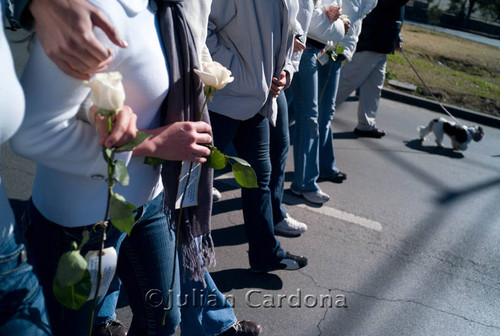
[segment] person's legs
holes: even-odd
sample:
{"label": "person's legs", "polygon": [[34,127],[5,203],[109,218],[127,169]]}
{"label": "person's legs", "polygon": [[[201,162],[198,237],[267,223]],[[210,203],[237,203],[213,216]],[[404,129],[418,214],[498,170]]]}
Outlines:
{"label": "person's legs", "polygon": [[254,270],[265,270],[274,269],[279,262],[285,257],[286,253],[281,247],[279,242],[274,235],[274,227],[271,203],[271,193],[269,187],[271,168],[269,154],[269,121],[259,114],[248,120],[242,121],[235,120],[216,113],[210,113],[215,145],[222,152],[232,140],[239,157],[247,161],[254,170],[257,176],[258,188],[242,188],[243,213],[249,248],[249,259],[250,267]]}
{"label": "person's legs", "polygon": [[339,80],[341,62],[337,61],[333,62],[329,61],[326,65],[322,66],[318,69],[318,77],[319,87],[322,88],[323,95],[319,105],[318,127],[319,133],[319,157],[320,177],[333,177],[337,175],[339,170],[335,165],[335,161],[334,146],[332,130],[332,121],[335,111],[335,102]]}
{"label": "person's legs", "polygon": [[337,107],[341,105],[350,95],[354,90],[358,89],[368,75],[371,70],[371,67],[365,63],[363,52],[355,52],[351,60],[352,61],[346,61],[342,67],[340,71],[340,77],[338,81],[338,90],[337,90],[335,106]]}
{"label": "person's legs", "polygon": [[288,236],[298,236],[307,230],[307,225],[289,216],[283,204],[284,187],[286,162],[288,157],[290,144],[289,133],[288,108],[287,99],[283,90],[277,98],[278,110],[276,125],[270,127],[270,144],[271,176],[270,183],[274,228],[275,234],[280,234]]}
{"label": "person's legs", "polygon": [[[285,95],[287,106],[288,114],[287,119],[288,117],[288,124],[289,128],[295,121],[296,111],[296,104],[297,100],[295,99],[295,95],[299,94],[300,90],[300,84],[298,80],[292,80],[289,87],[283,91]],[[295,79],[295,74],[294,77]],[[279,104],[278,107],[279,109]]]}
{"label": "person's legs", "polygon": [[363,59],[369,64],[371,65],[371,70],[366,78],[360,86],[360,92],[358,110],[358,124],[356,128],[361,130],[368,131],[376,128],[376,115],[385,78],[386,60],[388,55],[374,52],[362,52],[364,55]]}
{"label": "person's legs", "polygon": [[271,176],[269,185],[271,192],[272,207],[274,224],[280,223],[287,215],[282,202],[283,198],[285,177],[285,168],[290,146],[288,124],[288,112],[287,101],[283,90],[277,98],[278,108],[276,127],[270,126],[270,149],[271,171]]}
{"label": "person's legs", "polygon": [[[162,194],[141,207],[140,217],[136,222],[130,235],[125,238],[120,249],[120,254],[118,260],[118,274],[127,292],[133,314],[133,318],[128,332],[128,336],[145,335],[173,335],[180,321],[180,312],[178,300],[180,289],[179,267],[176,262],[175,243],[175,233],[169,212],[165,208]],[[174,278],[173,287],[171,290],[172,278]]]}
{"label": "person's legs", "polygon": [[[54,336],[76,335],[88,336],[93,300],[88,301],[78,310],[66,308],[57,301],[52,290],[52,285],[60,256],[70,250],[73,242],[80,243],[86,230],[89,234],[89,239],[81,251],[84,257],[89,250],[98,250],[101,242],[101,231],[98,229],[94,231],[91,226],[68,228],[53,223],[46,219],[36,208],[33,203],[30,202],[28,216],[29,225],[31,230],[27,238],[28,244],[28,254],[30,262],[32,262],[34,271],[38,277],[44,293],[47,309]],[[111,226],[107,228],[105,247],[115,247],[118,254],[120,244],[124,237],[124,233]],[[96,308],[96,313],[101,308],[102,296]]]}
{"label": "person's legs", "polygon": [[94,329],[92,335],[93,336],[109,335],[110,331],[114,335],[118,336],[125,335],[128,330],[121,322],[117,320],[116,312],[117,304],[119,299],[121,282],[117,274],[115,273],[106,295],[103,300],[100,309],[96,313],[94,321]]}
{"label": "person's legs", "polygon": [[291,189],[299,192],[312,192],[320,189],[316,182],[319,175],[318,143],[319,139],[318,128],[318,75],[317,68],[319,64],[316,58],[318,50],[312,46],[308,45],[301,58],[299,72],[294,75],[294,81],[299,81],[298,86],[299,90],[295,90],[291,93],[294,95],[296,110],[293,140],[294,164],[294,177],[291,185]]}
{"label": "person's legs", "polygon": [[180,303],[181,307],[181,335],[190,336],[213,336],[218,335],[231,328],[237,321],[233,308],[218,289],[215,284],[207,269],[205,272],[205,278],[206,288],[202,282],[191,280],[187,271],[183,276],[183,280],[180,285],[181,289]]}
{"label": "person's legs", "polygon": [[42,290],[36,276],[33,272],[32,266],[27,262],[27,253],[24,245],[16,243],[13,233],[0,245],[0,335],[19,336],[29,335],[38,336],[45,336],[52,335],[51,329],[45,306],[45,301]]}
{"label": "person's legs", "polygon": [[111,321],[116,319],[116,314],[115,312],[120,292],[120,288],[121,282],[116,273],[111,283],[106,296],[103,302],[100,310],[96,313],[96,317],[94,323],[96,325],[101,324],[105,324]]}
{"label": "person's legs", "polygon": [[249,244],[249,257],[250,267],[255,270],[261,270],[274,269],[279,262],[285,257],[285,252],[281,247],[279,242],[274,235],[274,226],[271,202],[271,192],[269,188],[269,184],[271,172],[271,167],[269,153],[269,121],[259,114],[250,119],[242,122],[233,141],[239,157],[245,160],[251,165],[255,172],[257,177],[258,188],[242,188],[242,194],[243,212],[247,236]]}

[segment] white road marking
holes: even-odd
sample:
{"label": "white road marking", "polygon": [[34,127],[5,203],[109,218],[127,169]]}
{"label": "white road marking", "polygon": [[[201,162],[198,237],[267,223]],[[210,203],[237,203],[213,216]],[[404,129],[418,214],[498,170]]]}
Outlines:
{"label": "white road marking", "polygon": [[[362,226],[369,229],[377,231],[382,231],[382,227],[381,223],[362,217],[343,211],[330,207],[324,205],[321,207],[311,207],[304,204],[296,204],[290,207],[295,206],[306,209],[310,211],[314,212],[358,225]],[[234,179],[234,175],[230,172],[219,176],[215,179],[229,179],[223,182],[226,184],[233,185],[239,187],[239,186]],[[288,196],[285,194],[284,197],[284,202]]]}
{"label": "white road marking", "polygon": [[308,206],[304,204],[297,204],[295,206],[307,209],[307,210],[311,211],[331,217],[332,217],[355,224],[362,226],[366,228],[378,231],[382,231],[382,225],[378,222],[374,221],[345,212],[328,206],[324,206],[317,208]]}

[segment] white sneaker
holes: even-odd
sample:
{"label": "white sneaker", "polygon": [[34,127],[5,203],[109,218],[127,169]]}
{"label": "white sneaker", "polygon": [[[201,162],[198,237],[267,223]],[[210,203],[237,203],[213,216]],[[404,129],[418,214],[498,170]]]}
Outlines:
{"label": "white sneaker", "polygon": [[215,202],[219,201],[222,197],[221,193],[217,189],[213,187],[212,195],[213,201],[214,202]]}
{"label": "white sneaker", "polygon": [[274,229],[275,233],[281,234],[289,236],[297,236],[303,233],[307,230],[307,225],[289,216],[286,216],[283,220],[276,225],[275,224]]}
{"label": "white sneaker", "polygon": [[322,204],[328,201],[329,199],[329,195],[325,193],[320,189],[316,191],[308,192],[301,192],[290,189],[295,195],[304,197],[306,200],[312,203],[317,204]]}

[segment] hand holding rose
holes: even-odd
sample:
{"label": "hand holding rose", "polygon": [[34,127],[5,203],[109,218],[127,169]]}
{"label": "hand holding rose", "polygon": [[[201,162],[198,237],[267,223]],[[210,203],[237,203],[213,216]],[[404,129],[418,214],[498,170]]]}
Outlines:
{"label": "hand holding rose", "polygon": [[[113,147],[119,147],[127,143],[135,137],[138,131],[136,125],[137,117],[130,107],[124,106],[125,94],[122,82],[122,77],[120,73],[116,72],[96,74],[88,83],[91,88],[91,98],[94,104],[89,113],[89,120],[95,124],[100,138],[100,144],[108,148]],[[111,125],[108,124],[108,117],[110,117]]]}
{"label": "hand holding rose", "polygon": [[204,145],[212,142],[211,131],[211,126],[204,122],[200,121],[198,122],[177,122],[158,128],[144,131],[152,135],[142,143],[133,149],[133,156],[144,156],[155,157],[160,159],[176,161],[190,161],[202,163],[206,162],[207,158],[211,153],[210,149]]}
{"label": "hand holding rose", "polygon": [[101,115],[96,114],[99,109],[97,106],[93,105],[89,112],[89,118],[95,125],[99,134],[100,144],[108,148],[115,147],[119,147],[127,143],[135,137],[138,130],[136,124],[137,116],[129,106],[125,106],[115,115],[111,117],[112,121],[112,131],[108,136],[107,127],[107,118]]}

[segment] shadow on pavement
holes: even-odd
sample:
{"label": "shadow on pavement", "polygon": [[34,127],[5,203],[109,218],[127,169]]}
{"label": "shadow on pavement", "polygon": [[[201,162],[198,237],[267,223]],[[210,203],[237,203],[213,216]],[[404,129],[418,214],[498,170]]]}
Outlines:
{"label": "shadow on pavement", "polygon": [[226,246],[233,246],[246,244],[247,240],[245,231],[244,224],[239,224],[241,225],[236,225],[212,230],[212,236],[215,247]]}
{"label": "shadow on pavement", "polygon": [[269,290],[278,290],[283,288],[283,283],[281,279],[278,275],[271,273],[254,273],[247,269],[237,268],[239,269],[231,269],[214,272],[210,272],[210,274],[220,291],[224,293],[234,289],[257,288]]}
{"label": "shadow on pavement", "polygon": [[335,132],[337,133],[333,133],[333,138],[336,139],[359,139],[360,137],[353,132]]}
{"label": "shadow on pavement", "polygon": [[445,193],[437,199],[437,203],[444,204],[459,200],[459,199],[464,197],[469,196],[474,193],[477,193],[489,188],[495,187],[496,185],[500,184],[500,178],[491,179],[478,184],[460,189],[454,191],[450,191]]}
{"label": "shadow on pavement", "polygon": [[[213,216],[223,213],[225,213],[242,209],[241,198],[238,198],[224,199],[224,195],[223,198],[213,204],[212,215]],[[220,191],[224,191],[218,188],[216,188]]]}
{"label": "shadow on pavement", "polygon": [[407,147],[416,150],[436,155],[445,156],[455,159],[460,159],[464,158],[464,154],[457,152],[450,148],[446,148],[434,146],[422,146],[422,140],[418,139],[413,140],[407,141],[404,142]]}
{"label": "shadow on pavement", "polygon": [[319,208],[323,206],[322,204],[318,204],[312,203],[308,201],[302,197],[295,195],[290,189],[286,189],[284,192],[283,199],[283,203],[290,205],[306,204],[307,206],[315,208]]}

